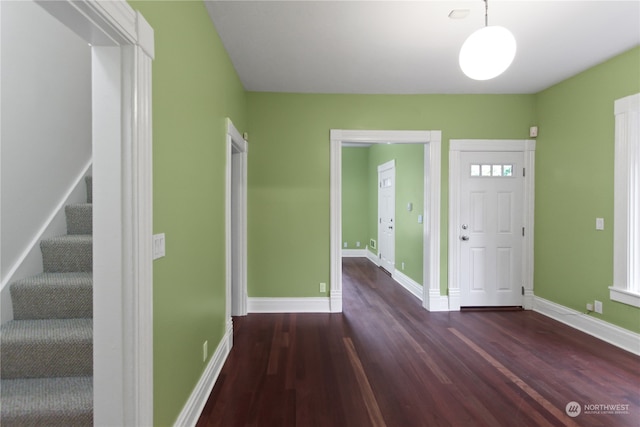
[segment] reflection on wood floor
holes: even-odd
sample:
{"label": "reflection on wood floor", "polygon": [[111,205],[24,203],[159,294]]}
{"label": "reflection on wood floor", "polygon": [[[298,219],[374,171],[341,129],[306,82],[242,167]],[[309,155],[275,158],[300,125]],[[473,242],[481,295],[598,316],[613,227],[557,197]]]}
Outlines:
{"label": "reflection on wood floor", "polygon": [[[363,257],[343,259],[343,314],[254,314],[234,319],[234,346],[200,418],[197,426],[358,427],[375,426],[402,427],[427,426],[640,426],[640,358],[532,311],[506,312],[429,313],[422,308],[420,302]],[[606,408],[600,405],[618,405]]]}

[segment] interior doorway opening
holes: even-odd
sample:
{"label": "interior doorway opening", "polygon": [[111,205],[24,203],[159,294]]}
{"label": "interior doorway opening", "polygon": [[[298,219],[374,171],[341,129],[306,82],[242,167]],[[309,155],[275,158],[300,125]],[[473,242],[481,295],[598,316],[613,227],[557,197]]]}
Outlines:
{"label": "interior doorway opening", "polygon": [[342,144],[424,144],[424,203],[423,210],[425,214],[423,226],[423,277],[422,296],[423,306],[430,311],[448,311],[448,298],[440,294],[440,235],[441,135],[441,131],[371,131],[349,130],[331,130],[331,237],[330,241],[331,273],[330,306],[332,312],[342,312],[342,252],[341,248],[342,230]]}

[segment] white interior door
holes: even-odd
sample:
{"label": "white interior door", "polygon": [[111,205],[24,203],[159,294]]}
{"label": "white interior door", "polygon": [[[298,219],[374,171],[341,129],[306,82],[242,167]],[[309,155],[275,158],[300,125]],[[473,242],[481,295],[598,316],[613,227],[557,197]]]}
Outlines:
{"label": "white interior door", "polygon": [[378,254],[381,266],[390,273],[394,273],[395,253],[395,161],[391,161],[378,166],[378,212],[379,219],[378,242]]}
{"label": "white interior door", "polygon": [[463,152],[460,156],[460,224],[451,224],[457,227],[461,241],[460,262],[460,303],[461,307],[484,306],[522,306],[522,258],[524,211],[524,189],[523,168],[524,156],[522,152]]}

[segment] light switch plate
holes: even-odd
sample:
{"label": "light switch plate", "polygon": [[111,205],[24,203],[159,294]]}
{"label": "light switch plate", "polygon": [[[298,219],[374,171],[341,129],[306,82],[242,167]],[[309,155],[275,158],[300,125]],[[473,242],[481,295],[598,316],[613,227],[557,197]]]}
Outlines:
{"label": "light switch plate", "polygon": [[604,218],[596,218],[596,230],[600,230],[598,231],[604,230]]}
{"label": "light switch plate", "polygon": [[165,256],[165,234],[163,233],[153,235],[153,258],[154,260]]}

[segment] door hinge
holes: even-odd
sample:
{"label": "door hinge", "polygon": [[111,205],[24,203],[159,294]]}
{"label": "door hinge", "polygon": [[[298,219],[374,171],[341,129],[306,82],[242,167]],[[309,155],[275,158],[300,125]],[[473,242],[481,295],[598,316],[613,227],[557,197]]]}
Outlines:
{"label": "door hinge", "polygon": [[381,225],[381,218],[379,218],[379,222]]}
{"label": "door hinge", "polygon": [[525,293],[525,289],[523,285],[521,288],[521,293],[524,297]]}
{"label": "door hinge", "polygon": [[526,175],[526,168],[523,168],[523,177],[527,176]]}
{"label": "door hinge", "polygon": [[525,234],[525,227],[522,227],[522,235],[524,238]]}

